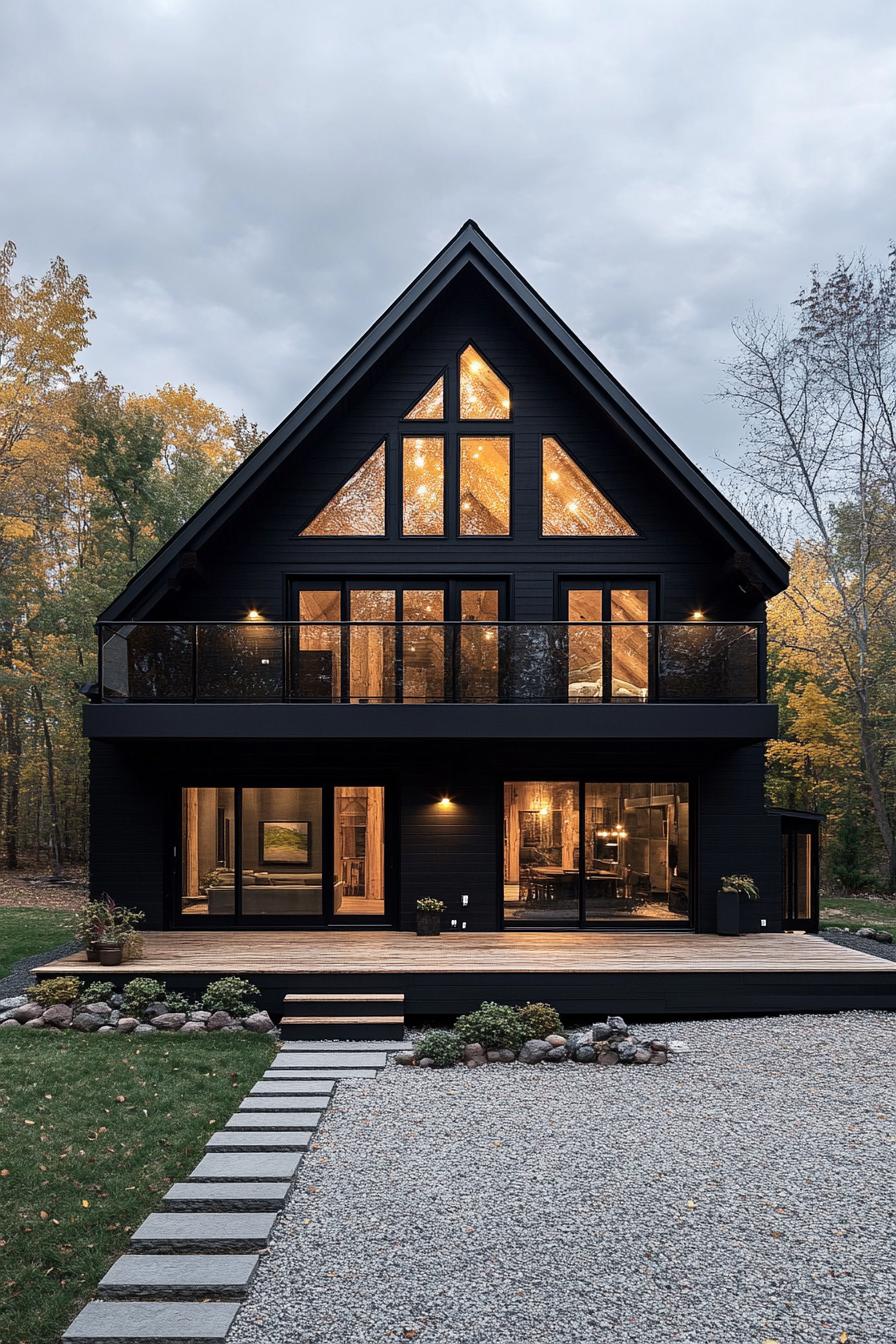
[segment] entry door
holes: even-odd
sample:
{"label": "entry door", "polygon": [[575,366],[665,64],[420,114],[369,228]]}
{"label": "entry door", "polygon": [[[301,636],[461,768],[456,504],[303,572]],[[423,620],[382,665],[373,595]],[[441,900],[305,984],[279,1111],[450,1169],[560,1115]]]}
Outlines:
{"label": "entry door", "polygon": [[569,701],[599,700],[621,703],[643,702],[649,698],[651,685],[652,643],[650,625],[653,603],[653,585],[645,582],[605,580],[565,580],[562,591],[562,618],[569,623],[567,650],[567,691]]}
{"label": "entry door", "polygon": [[804,822],[790,818],[782,818],[781,850],[782,868],[783,924],[785,929],[797,929],[817,931],[819,919],[818,846],[818,823],[813,821]]}

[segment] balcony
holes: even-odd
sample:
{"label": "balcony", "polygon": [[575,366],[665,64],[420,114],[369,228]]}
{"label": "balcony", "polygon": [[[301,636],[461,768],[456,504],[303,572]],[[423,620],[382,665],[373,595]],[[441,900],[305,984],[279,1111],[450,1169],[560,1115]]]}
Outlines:
{"label": "balcony", "polygon": [[503,705],[624,706],[634,715],[634,706],[760,704],[763,698],[760,669],[763,629],[759,623],[688,622],[612,623],[310,623],[247,621],[240,622],[104,623],[99,629],[99,701],[103,704],[303,705],[406,706],[494,706]]}

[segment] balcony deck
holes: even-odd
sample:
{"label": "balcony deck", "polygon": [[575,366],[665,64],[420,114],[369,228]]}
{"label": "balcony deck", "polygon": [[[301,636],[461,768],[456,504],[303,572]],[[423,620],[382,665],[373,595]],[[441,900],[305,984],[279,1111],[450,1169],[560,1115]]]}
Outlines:
{"label": "balcony deck", "polygon": [[[400,931],[198,931],[146,932],[144,958],[124,973],[156,976],[187,990],[199,988],[212,976],[240,974],[257,980],[267,1005],[276,1011],[289,990],[327,991],[403,990],[409,1015],[436,1015],[461,1012],[488,997],[515,1002],[546,998],[568,1014],[615,1012],[656,1016],[774,1011],[824,1011],[855,1008],[896,1009],[896,963],[838,946],[804,933],[759,934],[732,939],[682,932],[507,932],[447,934],[433,940]],[[118,970],[87,963],[81,952],[37,968],[37,976],[75,974],[88,978],[118,978]]]}

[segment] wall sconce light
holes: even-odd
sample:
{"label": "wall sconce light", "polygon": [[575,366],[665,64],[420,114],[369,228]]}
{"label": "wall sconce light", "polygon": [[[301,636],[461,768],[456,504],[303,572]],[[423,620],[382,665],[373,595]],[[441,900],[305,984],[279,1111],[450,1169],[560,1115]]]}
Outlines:
{"label": "wall sconce light", "polygon": [[446,809],[452,807],[453,801],[449,795],[444,795],[439,799],[438,806],[441,808]]}
{"label": "wall sconce light", "polygon": [[247,612],[247,619],[251,621],[257,621],[261,619],[260,611],[254,607]]}
{"label": "wall sconce light", "polygon": [[695,609],[691,614],[691,619],[695,621],[701,621],[706,617],[702,609]]}

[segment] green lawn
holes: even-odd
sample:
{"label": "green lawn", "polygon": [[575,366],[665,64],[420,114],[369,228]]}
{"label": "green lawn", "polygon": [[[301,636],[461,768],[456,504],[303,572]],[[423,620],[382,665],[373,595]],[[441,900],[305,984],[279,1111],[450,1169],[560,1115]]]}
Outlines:
{"label": "green lawn", "polygon": [[131,1232],[157,1204],[170,1183],[183,1178],[200,1159],[206,1137],[224,1123],[271,1060],[275,1050],[267,1038],[231,1034],[206,1037],[148,1038],[0,1031],[0,1341],[4,1344],[54,1344],[116,1256],[125,1250]]}
{"label": "green lawn", "polygon": [[823,898],[820,913],[821,925],[836,925],[849,928],[852,932],[861,927],[869,927],[888,930],[896,937],[896,899],[889,897],[846,896]]}
{"label": "green lawn", "polygon": [[73,924],[74,916],[71,912],[29,907],[0,908],[0,977],[6,975],[11,965],[18,959],[53,948],[73,938]]}

